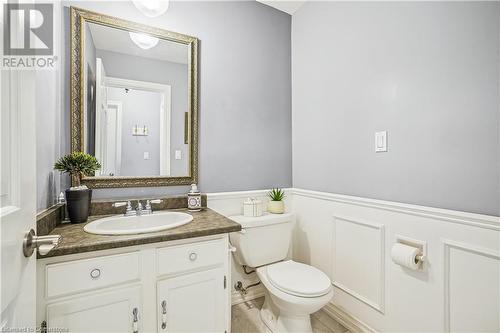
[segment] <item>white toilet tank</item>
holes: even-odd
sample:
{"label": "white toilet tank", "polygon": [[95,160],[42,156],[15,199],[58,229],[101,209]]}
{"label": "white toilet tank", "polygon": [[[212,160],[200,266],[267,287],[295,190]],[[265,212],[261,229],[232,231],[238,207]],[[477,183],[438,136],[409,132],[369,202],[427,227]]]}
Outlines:
{"label": "white toilet tank", "polygon": [[232,216],[228,217],[242,226],[242,232],[234,232],[230,234],[230,242],[236,249],[235,256],[239,264],[251,267],[256,267],[265,265],[285,259],[289,251],[293,225],[293,214],[288,213],[282,214],[272,214],[266,213],[259,217],[247,217],[240,215]]}

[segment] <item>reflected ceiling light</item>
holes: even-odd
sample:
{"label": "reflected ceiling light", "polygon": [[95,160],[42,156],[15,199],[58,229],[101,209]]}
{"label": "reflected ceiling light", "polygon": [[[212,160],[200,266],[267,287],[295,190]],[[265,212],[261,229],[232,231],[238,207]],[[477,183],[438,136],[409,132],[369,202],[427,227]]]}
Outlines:
{"label": "reflected ceiling light", "polygon": [[136,45],[142,49],[146,50],[152,48],[158,44],[159,40],[158,38],[145,34],[141,33],[128,32],[131,39]]}
{"label": "reflected ceiling light", "polygon": [[138,10],[148,17],[156,17],[161,15],[165,13],[169,6],[169,0],[133,0],[133,3]]}

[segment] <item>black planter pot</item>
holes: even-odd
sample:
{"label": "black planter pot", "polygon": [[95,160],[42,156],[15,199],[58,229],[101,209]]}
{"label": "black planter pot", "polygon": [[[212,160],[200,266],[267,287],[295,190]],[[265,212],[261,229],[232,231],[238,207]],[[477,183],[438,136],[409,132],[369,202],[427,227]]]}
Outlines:
{"label": "black planter pot", "polygon": [[71,223],[82,223],[87,221],[90,212],[90,208],[92,193],[92,189],[74,190],[66,189],[66,201],[68,214],[70,219]]}

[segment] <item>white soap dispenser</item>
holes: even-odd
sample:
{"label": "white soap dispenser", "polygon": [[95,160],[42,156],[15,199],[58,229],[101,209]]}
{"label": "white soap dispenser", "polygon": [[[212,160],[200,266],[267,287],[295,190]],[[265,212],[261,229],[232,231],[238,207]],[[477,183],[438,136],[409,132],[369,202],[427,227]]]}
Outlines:
{"label": "white soap dispenser", "polygon": [[202,207],[201,193],[198,189],[196,184],[191,184],[191,189],[188,193],[188,210],[193,212],[197,211],[201,211]]}

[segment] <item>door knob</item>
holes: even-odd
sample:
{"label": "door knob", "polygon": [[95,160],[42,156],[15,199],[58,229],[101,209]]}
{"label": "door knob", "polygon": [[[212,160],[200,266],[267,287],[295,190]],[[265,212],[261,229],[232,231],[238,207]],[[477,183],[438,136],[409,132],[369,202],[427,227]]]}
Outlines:
{"label": "door knob", "polygon": [[33,253],[37,248],[41,255],[45,255],[51,250],[58,245],[62,238],[62,236],[58,235],[36,236],[35,230],[31,229],[25,233],[23,244],[23,252],[25,257],[30,257]]}

